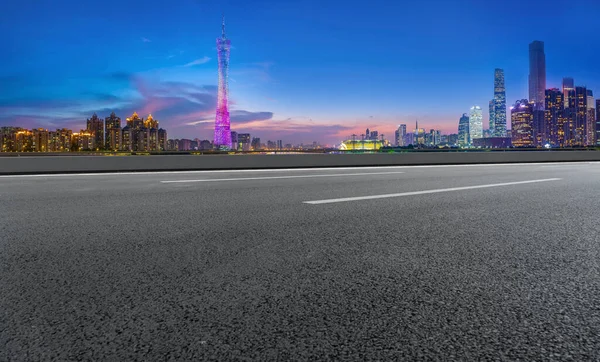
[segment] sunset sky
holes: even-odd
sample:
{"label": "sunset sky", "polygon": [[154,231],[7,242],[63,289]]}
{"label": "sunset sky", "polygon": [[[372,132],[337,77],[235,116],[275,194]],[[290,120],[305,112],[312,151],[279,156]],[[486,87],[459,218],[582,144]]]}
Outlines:
{"label": "sunset sky", "polygon": [[151,113],[172,138],[212,139],[216,101],[217,69],[215,40],[220,34],[221,12],[225,12],[227,35],[231,40],[230,85],[232,130],[250,133],[266,141],[281,139],[286,143],[336,143],[353,133],[362,134],[367,127],[392,138],[393,130],[401,123],[439,129],[446,133],[455,133],[459,117],[475,104],[484,108],[484,124],[487,125],[487,105],[493,94],[494,67],[505,69],[508,105],[527,96],[528,44],[535,39],[545,41],[549,87],[559,87],[563,76],[574,76],[576,85],[585,85],[600,94],[600,0],[585,0],[574,3],[556,0],[542,1],[421,0],[417,1],[286,0],[282,1],[251,0],[211,1],[206,0],[140,1],[136,0],[74,1],[23,0],[2,2],[0,14],[0,126],[10,126],[82,129],[93,112],[104,118],[114,110],[123,120],[135,111],[144,117]]}

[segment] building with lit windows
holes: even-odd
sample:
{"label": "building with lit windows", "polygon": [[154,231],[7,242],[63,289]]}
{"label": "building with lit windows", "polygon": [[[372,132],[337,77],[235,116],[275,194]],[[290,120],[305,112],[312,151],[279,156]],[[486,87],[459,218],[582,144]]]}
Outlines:
{"label": "building with lit windows", "polygon": [[98,117],[96,113],[94,113],[91,118],[87,120],[87,124],[86,131],[92,134],[94,138],[94,147],[99,150],[104,148],[104,120]]}
{"label": "building with lit windows", "polygon": [[250,151],[251,147],[251,135],[248,133],[239,133],[238,135],[238,139],[237,150],[240,151]]}
{"label": "building with lit windows", "polygon": [[596,144],[599,145],[600,145],[600,99],[597,99],[595,103],[596,107]]}
{"label": "building with lit windows", "polygon": [[129,125],[125,125],[127,126],[123,127],[121,133],[122,147],[121,149],[125,151],[132,151],[133,147],[132,142],[132,131]]}
{"label": "building with lit windows", "polygon": [[587,104],[586,127],[586,146],[592,146],[596,145],[596,131],[597,133],[596,124],[596,117],[595,100],[593,95],[593,91],[587,88]]}
{"label": "building with lit windows", "polygon": [[581,87],[575,86],[575,114],[574,137],[573,145],[579,147],[585,146],[587,143],[587,124],[588,126],[587,118],[588,112],[587,99],[587,91],[586,87]]}
{"label": "building with lit windows", "polygon": [[406,131],[406,124],[400,124],[395,132],[395,142],[396,146],[400,147],[405,146],[404,139],[405,141]]}
{"label": "building with lit windows", "polygon": [[505,82],[504,69],[495,68],[494,81],[493,120],[493,129],[493,137],[506,137],[506,95]]}
{"label": "building with lit windows", "polygon": [[564,147],[565,143],[565,131],[566,121],[564,113],[564,100],[563,93],[557,88],[545,90],[546,97],[545,106],[545,112],[544,127],[545,137],[550,145],[553,147]]}
{"label": "building with lit windows", "polygon": [[0,152],[15,152],[17,147],[17,133],[25,130],[19,127],[0,127]]}
{"label": "building with lit windows", "polygon": [[569,91],[574,91],[575,89],[574,83],[574,79],[570,77],[565,77],[567,78],[563,78],[562,86],[562,90],[564,101],[564,107],[565,109],[569,107]]}
{"label": "building with lit windows", "polygon": [[121,119],[112,112],[109,117],[105,118],[105,150],[117,151],[122,149],[122,138]]}
{"label": "building with lit windows", "polygon": [[362,140],[347,140],[342,142],[339,148],[341,150],[369,150],[367,151],[379,150],[383,145],[383,141],[380,140],[364,139]]}
{"label": "building with lit windows", "polygon": [[158,130],[158,151],[165,151],[169,150],[167,142],[168,140],[167,130],[160,128]]}
{"label": "building with lit windows", "polygon": [[470,110],[469,121],[469,131],[471,143],[472,143],[474,139],[483,137],[483,120],[482,111],[481,107],[477,106],[473,106]]}
{"label": "building with lit windows", "polygon": [[96,149],[95,141],[97,136],[93,133],[82,129],[79,133],[73,133],[72,138],[72,150],[77,151],[88,151]]}
{"label": "building with lit windows", "polygon": [[534,104],[525,99],[522,100],[517,101],[511,109],[511,117],[512,143],[513,147],[535,147],[534,134]]}
{"label": "building with lit windows", "polygon": [[541,41],[534,41],[529,44],[529,102],[533,103],[534,115],[534,123],[533,127],[534,143],[538,146],[542,146],[546,141],[544,137],[545,132],[543,131],[545,114],[544,113],[545,101],[546,79],[546,67],[544,47],[544,43]]}
{"label": "building with lit windows", "polygon": [[48,152],[48,139],[49,133],[47,129],[39,128],[32,130],[33,136],[32,147],[32,151],[37,152]]}
{"label": "building with lit windows", "polygon": [[15,152],[33,152],[33,132],[29,130],[21,130],[15,133]]}
{"label": "building with lit windows", "polygon": [[489,103],[489,112],[488,129],[489,137],[492,137],[494,132],[495,117],[494,115],[495,109],[494,100],[490,100]]}
{"label": "building with lit windows", "polygon": [[68,129],[58,129],[55,131],[48,131],[48,152],[67,152],[71,150],[72,140],[72,131]]}
{"label": "building with lit windows", "polygon": [[470,124],[469,117],[466,113],[462,115],[459,121],[458,129],[458,133],[457,144],[461,147],[468,147],[471,143],[470,132],[469,128]]}
{"label": "building with lit windows", "polygon": [[135,134],[136,138],[136,142],[132,145],[135,147],[133,151],[144,152],[150,151],[150,129],[143,127],[141,129],[137,130]]}

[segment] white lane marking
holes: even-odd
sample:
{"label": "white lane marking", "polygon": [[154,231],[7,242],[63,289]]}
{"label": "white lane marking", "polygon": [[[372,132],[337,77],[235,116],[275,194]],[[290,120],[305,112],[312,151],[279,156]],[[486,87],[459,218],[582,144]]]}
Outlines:
{"label": "white lane marking", "polygon": [[316,205],[317,204],[324,204],[344,202],[388,198],[428,194],[475,189],[507,186],[554,181],[562,180],[559,178],[553,178],[549,179],[545,179],[522,181],[505,183],[481,185],[449,188],[428,190],[412,192],[389,194],[344,198],[308,201],[304,201],[303,203]]}
{"label": "white lane marking", "polygon": [[179,171],[119,172],[78,173],[52,174],[7,175],[0,175],[0,178],[25,178],[66,177],[82,176],[91,177],[118,176],[139,175],[137,176],[150,175],[183,174],[221,173],[275,172],[306,171],[333,170],[361,170],[384,169],[399,169],[422,168],[442,168],[465,167],[487,167],[510,166],[528,166],[551,165],[575,165],[600,164],[600,162],[585,162],[567,162],[545,163],[516,163],[494,164],[468,164],[446,165],[415,165],[393,166],[378,166],[356,167],[332,167],[298,168],[249,169],[235,170],[199,170]]}
{"label": "white lane marking", "polygon": [[332,177],[355,176],[366,176],[377,175],[400,174],[405,173],[401,171],[400,172],[396,171],[397,172],[386,172],[364,173],[358,173],[350,174],[346,173],[340,174],[327,174],[305,175],[282,176],[262,177],[231,178],[219,179],[208,179],[186,180],[179,180],[159,181],[162,183],[186,183],[207,182],[230,181],[262,180],[277,179],[307,178],[320,177]]}

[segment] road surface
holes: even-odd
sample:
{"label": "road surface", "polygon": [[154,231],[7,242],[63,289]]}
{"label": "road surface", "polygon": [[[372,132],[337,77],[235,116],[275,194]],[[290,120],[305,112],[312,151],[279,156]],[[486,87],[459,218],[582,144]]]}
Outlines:
{"label": "road surface", "polygon": [[0,177],[0,360],[316,360],[413,359],[581,360],[600,358],[600,163],[447,166],[83,175],[19,176]]}

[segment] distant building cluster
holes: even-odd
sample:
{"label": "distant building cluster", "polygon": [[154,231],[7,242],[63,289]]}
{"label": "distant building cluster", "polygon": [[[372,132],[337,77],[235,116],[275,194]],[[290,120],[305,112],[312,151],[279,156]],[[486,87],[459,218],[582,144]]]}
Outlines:
{"label": "distant building cluster", "polygon": [[[134,112],[132,116],[126,119],[123,128],[121,119],[113,113],[104,119],[94,114],[86,121],[86,129],[75,132],[69,129],[63,128],[54,131],[40,128],[30,130],[18,127],[0,127],[0,152],[69,152],[92,151],[156,152],[165,151],[207,151],[215,149],[213,142],[208,140],[193,139],[168,139],[166,130],[159,127],[159,123],[151,114],[144,119]],[[248,133],[231,132],[233,151],[265,151],[322,149],[321,145],[316,142],[307,145],[303,144],[296,145],[284,144],[282,140],[262,142],[260,138],[252,136]]]}
{"label": "distant building cluster", "polygon": [[[257,151],[271,151],[296,150],[317,149],[322,147],[316,142],[312,145],[306,145],[302,144],[298,145],[284,144],[282,140],[273,141],[269,140],[265,143],[262,143],[260,138],[256,137],[251,137],[250,133],[238,133],[231,130],[232,147],[230,150],[242,152]],[[214,142],[207,140],[196,139],[169,139],[167,142],[167,149],[174,151],[186,151],[195,150],[206,151],[216,149]]]}
{"label": "distant building cluster", "polygon": [[167,151],[167,131],[159,127],[159,122],[150,115],[145,119],[139,117],[137,113],[126,119],[126,125],[122,127],[120,118],[113,113],[104,120],[95,114],[87,120],[86,129],[78,132],[63,128],[52,131],[42,128],[30,130],[17,127],[0,127],[0,152],[67,152],[90,151],[129,151],[134,152]]}
{"label": "distant building cluster", "polygon": [[504,79],[504,70],[495,69],[494,86],[494,99],[489,102],[489,116],[488,129],[482,131],[482,122],[481,107],[473,106],[469,114],[463,114],[459,121],[458,130],[458,146],[466,148],[473,147],[477,148],[514,147],[537,148],[554,148],[587,147],[600,145],[600,99],[596,100],[591,89],[581,86],[576,86],[573,78],[563,78],[562,89],[554,88],[546,89],[546,62],[543,41],[534,41],[529,46],[529,99],[517,100],[510,109],[510,117],[511,131],[506,130],[506,97]]}

